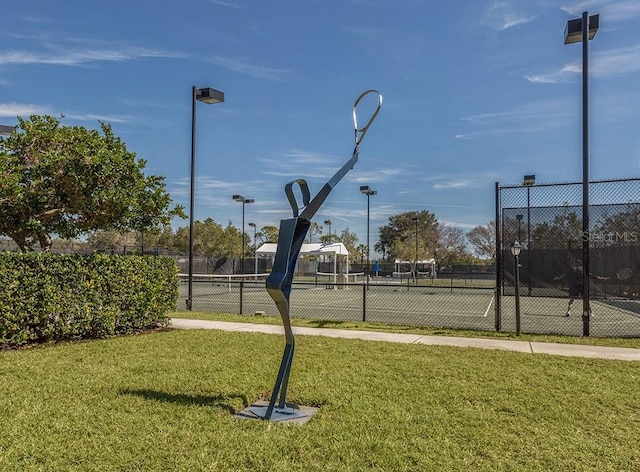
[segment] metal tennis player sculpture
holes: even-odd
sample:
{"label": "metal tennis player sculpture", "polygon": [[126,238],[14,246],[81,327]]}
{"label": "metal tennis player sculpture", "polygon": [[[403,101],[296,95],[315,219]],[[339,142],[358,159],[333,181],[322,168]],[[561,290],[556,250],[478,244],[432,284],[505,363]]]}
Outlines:
{"label": "metal tennis player sculpture", "polygon": [[[349,170],[353,168],[358,159],[359,148],[369,128],[379,113],[382,103],[382,96],[377,90],[366,90],[356,100],[352,110],[355,134],[355,147],[351,157],[321,189],[312,200],[306,180],[298,179],[285,184],[285,193],[293,211],[293,218],[281,220],[277,247],[272,270],[266,281],[266,289],[276,305],[282,317],[286,343],[279,370],[268,407],[252,407],[251,411],[257,416],[266,420],[279,421],[307,416],[296,407],[298,406],[286,402],[287,387],[295,348],[295,342],[290,320],[290,307],[289,300],[294,272],[301,248],[310,226],[311,220],[333,189]],[[369,94],[376,94],[378,102],[375,110],[364,127],[358,128],[357,108],[362,99]],[[298,184],[302,197],[302,210],[300,209],[293,191],[294,184]]]}

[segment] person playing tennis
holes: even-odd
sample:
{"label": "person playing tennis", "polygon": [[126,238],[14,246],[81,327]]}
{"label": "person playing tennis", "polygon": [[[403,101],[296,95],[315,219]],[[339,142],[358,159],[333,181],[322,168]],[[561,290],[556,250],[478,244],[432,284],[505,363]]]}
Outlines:
{"label": "person playing tennis", "polygon": [[[569,298],[567,309],[565,316],[568,317],[571,315],[571,309],[575,301],[575,299],[583,295],[584,291],[583,276],[584,272],[583,268],[580,264],[572,265],[570,272],[555,278],[555,280],[566,278],[568,281],[569,286],[568,290]],[[598,280],[608,280],[608,277],[603,277],[589,273],[589,277]],[[590,310],[589,312],[589,317],[593,316]]]}

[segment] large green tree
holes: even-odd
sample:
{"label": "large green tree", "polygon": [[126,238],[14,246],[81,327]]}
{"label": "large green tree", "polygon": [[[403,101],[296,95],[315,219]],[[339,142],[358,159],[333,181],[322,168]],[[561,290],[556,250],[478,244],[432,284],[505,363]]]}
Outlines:
{"label": "large green tree", "polygon": [[265,243],[277,243],[278,239],[279,231],[279,227],[271,225],[266,225],[268,226],[263,226],[260,230],[256,235],[259,242],[258,246]]}
{"label": "large green tree", "polygon": [[[193,233],[194,241],[194,255],[205,256],[215,258],[240,258],[242,249],[246,255],[248,250],[250,238],[244,237],[244,249],[242,246],[242,236],[241,231],[230,223],[224,227],[209,217],[203,221],[195,221]],[[189,249],[189,226],[178,228],[173,238],[174,248],[183,253],[188,253]]]}
{"label": "large green tree", "polygon": [[[376,250],[386,256],[386,259],[392,261],[397,259],[413,261],[416,255],[416,231],[417,229],[418,252],[418,260],[425,259],[429,254],[433,255],[436,250],[439,237],[439,223],[434,214],[426,210],[406,212],[389,217],[387,224],[379,228],[379,239],[375,246]],[[417,225],[414,219],[417,218]]]}
{"label": "large green tree", "polygon": [[100,130],[91,130],[77,126],[61,126],[59,119],[49,116],[32,116],[27,120],[18,117],[18,130],[5,138],[0,138],[0,233],[13,239],[22,251],[31,250],[35,242],[39,242],[41,250],[50,250],[52,234],[69,239],[91,231],[102,230],[124,232],[130,230],[142,231],[160,227],[176,216],[184,217],[183,207],[171,206],[171,199],[165,188],[164,177],[143,174],[146,162],[137,158],[113,132],[110,125],[100,122]]}

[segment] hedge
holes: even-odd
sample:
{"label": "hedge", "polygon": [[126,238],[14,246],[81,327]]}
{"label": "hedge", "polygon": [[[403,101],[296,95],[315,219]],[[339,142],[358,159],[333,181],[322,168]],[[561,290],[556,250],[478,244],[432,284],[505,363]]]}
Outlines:
{"label": "hedge", "polygon": [[167,312],[175,309],[178,293],[178,269],[172,258],[158,257],[94,255],[63,255],[44,253],[16,253],[2,252],[0,256],[0,346],[17,346],[32,343],[73,339],[96,338],[119,334],[127,334],[168,325]]}

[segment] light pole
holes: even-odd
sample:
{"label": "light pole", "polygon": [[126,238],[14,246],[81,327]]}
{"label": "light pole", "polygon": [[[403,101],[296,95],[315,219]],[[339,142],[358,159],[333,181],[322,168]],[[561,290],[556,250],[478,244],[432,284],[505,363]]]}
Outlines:
{"label": "light pole", "polygon": [[253,203],[256,201],[253,199],[248,199],[242,196],[237,194],[232,196],[233,200],[237,202],[242,202],[242,232],[241,255],[241,264],[240,273],[243,274],[244,272],[244,251],[245,245],[244,247],[245,241],[245,205]]}
{"label": "light pole", "polygon": [[329,226],[329,243],[333,242],[332,241],[331,235],[331,231],[332,219],[330,218],[326,220],[325,219],[324,224],[325,224]]}
{"label": "light pole", "polygon": [[254,229],[254,259],[255,257],[254,274],[255,274],[254,279],[257,279],[258,268],[257,247],[256,237],[257,233],[257,227],[256,223],[249,222],[248,225]]}
{"label": "light pole", "polygon": [[514,274],[515,280],[514,284],[515,288],[515,300],[516,322],[516,334],[519,335],[521,334],[520,297],[519,287],[520,283],[519,278],[519,257],[521,250],[521,246],[519,242],[515,241],[511,247],[511,251],[514,258]]}
{"label": "light pole", "polygon": [[415,249],[414,270],[414,279],[417,286],[417,274],[418,270],[417,266],[418,260],[418,217],[413,217],[412,219],[415,223]]}
{"label": "light pole", "polygon": [[582,42],[582,87],[583,121],[582,132],[583,136],[582,143],[583,152],[582,167],[583,172],[582,187],[582,238],[583,296],[583,336],[589,336],[590,299],[589,274],[590,272],[589,215],[589,121],[588,90],[589,82],[588,78],[589,62],[589,40],[594,38],[599,26],[599,15],[591,15],[585,10],[581,18],[568,20],[565,30],[565,39],[564,44],[570,44],[578,42]]}
{"label": "light pole", "polygon": [[192,105],[191,128],[191,152],[190,175],[190,199],[189,222],[189,251],[188,274],[188,297],[186,301],[186,306],[187,310],[192,310],[193,291],[193,256],[194,234],[194,207],[195,185],[195,145],[196,123],[196,100],[208,104],[224,103],[224,93],[211,88],[203,88],[199,89],[194,86],[192,88]]}
{"label": "light pole", "polygon": [[527,272],[528,294],[530,297],[532,292],[531,277],[531,269],[533,261],[531,250],[531,211],[530,189],[535,183],[535,175],[529,174],[524,176],[523,181],[523,185],[527,187]]}
{"label": "light pole", "polygon": [[370,188],[370,186],[360,186],[360,192],[367,196],[367,256],[366,271],[366,275],[367,285],[369,280],[370,274],[370,196],[377,195],[377,191]]}

